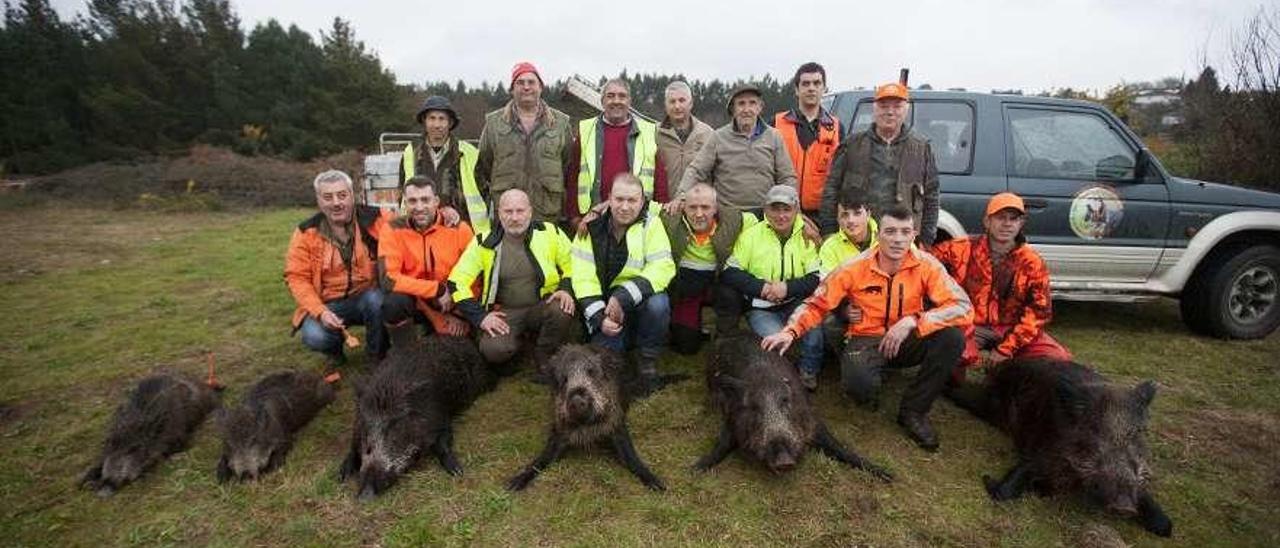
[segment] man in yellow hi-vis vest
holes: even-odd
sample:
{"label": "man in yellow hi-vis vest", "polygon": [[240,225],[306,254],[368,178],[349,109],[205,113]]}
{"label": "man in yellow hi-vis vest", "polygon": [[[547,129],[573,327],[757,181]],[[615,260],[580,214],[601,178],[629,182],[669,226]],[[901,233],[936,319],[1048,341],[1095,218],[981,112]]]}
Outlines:
{"label": "man in yellow hi-vis vest", "polygon": [[485,360],[494,365],[507,363],[519,353],[522,335],[526,332],[538,332],[533,357],[541,371],[555,350],[568,339],[577,308],[572,294],[570,240],[554,223],[533,220],[530,198],[522,190],[513,188],[502,193],[496,204],[498,222],[491,233],[479,233],[471,242],[449,276],[458,310],[478,330],[478,347]]}
{"label": "man in yellow hi-vis vest", "polygon": [[656,124],[631,115],[631,100],[627,81],[620,79],[613,79],[606,83],[602,92],[603,113],[599,116],[580,121],[576,146],[571,149],[571,164],[566,178],[565,217],[573,228],[595,205],[598,213],[610,196],[613,179],[620,173],[629,172],[640,181],[646,200],[660,202],[668,201],[667,173],[658,151]]}
{"label": "man in yellow hi-vis vest", "polygon": [[665,348],[670,315],[670,304],[665,290],[677,271],[662,219],[648,208],[638,179],[627,172],[615,177],[608,209],[584,228],[574,240],[572,250],[572,285],[593,343],[620,352],[625,350],[627,340],[634,337],[638,356],[639,396],[646,396],[662,386],[657,373],[657,360]]}
{"label": "man in yellow hi-vis vest", "polygon": [[416,175],[426,176],[437,183],[437,195],[440,201],[440,213],[447,226],[455,226],[459,220],[467,221],[477,233],[488,232],[490,228],[490,217],[487,206],[477,187],[475,176],[475,167],[478,160],[478,151],[476,147],[451,135],[461,121],[448,99],[440,96],[431,96],[426,99],[417,114],[417,121],[424,131],[423,144],[416,149],[412,145],[406,146],[402,166],[403,180],[407,181]]}

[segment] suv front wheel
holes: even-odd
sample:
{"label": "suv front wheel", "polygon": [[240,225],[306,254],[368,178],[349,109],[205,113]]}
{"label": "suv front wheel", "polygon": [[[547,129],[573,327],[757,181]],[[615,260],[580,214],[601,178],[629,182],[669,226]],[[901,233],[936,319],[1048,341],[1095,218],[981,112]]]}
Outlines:
{"label": "suv front wheel", "polygon": [[1180,307],[1184,321],[1195,331],[1218,337],[1238,339],[1254,339],[1267,336],[1280,325],[1280,248],[1270,245],[1255,245],[1242,249],[1236,254],[1214,254],[1206,259],[1212,261],[1187,285],[1182,294]]}

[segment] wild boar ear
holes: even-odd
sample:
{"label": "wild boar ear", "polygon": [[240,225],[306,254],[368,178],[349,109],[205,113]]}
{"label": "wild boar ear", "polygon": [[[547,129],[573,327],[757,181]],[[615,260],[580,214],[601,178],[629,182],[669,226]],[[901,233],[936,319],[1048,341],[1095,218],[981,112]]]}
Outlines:
{"label": "wild boar ear", "polygon": [[1157,390],[1157,386],[1154,381],[1148,380],[1136,386],[1132,392],[1132,396],[1135,403],[1142,409],[1147,409],[1155,397]]}

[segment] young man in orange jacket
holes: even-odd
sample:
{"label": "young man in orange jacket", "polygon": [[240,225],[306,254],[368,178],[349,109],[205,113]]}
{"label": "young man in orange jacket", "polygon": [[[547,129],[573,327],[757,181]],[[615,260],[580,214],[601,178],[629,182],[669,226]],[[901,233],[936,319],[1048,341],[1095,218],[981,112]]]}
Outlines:
{"label": "young man in orange jacket", "polygon": [[773,125],[781,136],[796,173],[802,213],[814,222],[818,221],[823,195],[823,187],[829,174],[831,164],[837,149],[844,136],[844,131],[839,119],[822,107],[821,100],[827,89],[825,68],[815,62],[806,62],[798,68],[792,81],[797,99],[797,108],[776,113]]}
{"label": "young man in orange jacket", "polygon": [[[995,194],[989,201],[984,219],[985,234],[946,241],[933,247],[933,253],[946,267],[953,278],[958,281],[969,296],[975,308],[974,324],[966,333],[966,346],[962,358],[963,367],[971,367],[982,361],[981,352],[988,352],[986,362],[996,365],[1014,356],[1070,360],[1073,355],[1044,330],[1052,317],[1049,271],[1040,255],[1027,244],[1022,230],[1027,219],[1023,200],[1014,193]],[[963,368],[956,371],[962,376]]]}
{"label": "young man in orange jacket", "polygon": [[329,368],[345,363],[343,331],[349,326],[362,325],[366,328],[365,352],[373,360],[381,359],[388,345],[382,318],[383,293],[377,284],[374,262],[378,252],[378,238],[386,229],[388,212],[355,204],[352,181],[345,172],[330,170],[319,174],[313,181],[319,212],[299,225],[293,234],[285,258],[284,279],[297,305],[292,321],[294,332],[300,332],[304,345],[325,355]]}
{"label": "young man in orange jacket", "polygon": [[[879,220],[878,245],[862,253],[828,275],[816,291],[794,313],[782,331],[761,340],[764,350],[785,352],[792,342],[812,329],[819,328],[824,317],[846,300],[861,311],[861,318],[851,322],[846,335],[847,342],[840,358],[843,388],[858,404],[877,407],[883,368],[922,367],[903,396],[897,420],[912,440],[928,451],[937,450],[938,440],[927,417],[933,402],[942,392],[963,348],[963,330],[972,323],[973,311],[969,298],[934,257],[911,246],[916,236],[913,215],[909,209],[899,206],[886,211]],[[925,301],[935,305],[925,310]]]}
{"label": "young man in orange jacket", "polygon": [[405,183],[403,200],[408,214],[391,221],[379,247],[378,259],[382,275],[381,284],[387,295],[383,305],[383,319],[394,332],[406,332],[394,329],[412,321],[426,321],[436,333],[454,336],[466,335],[469,331],[469,324],[456,314],[452,294],[447,279],[474,234],[465,221],[451,227],[447,225],[439,211],[440,202],[436,194],[434,181],[427,177],[416,176]]}

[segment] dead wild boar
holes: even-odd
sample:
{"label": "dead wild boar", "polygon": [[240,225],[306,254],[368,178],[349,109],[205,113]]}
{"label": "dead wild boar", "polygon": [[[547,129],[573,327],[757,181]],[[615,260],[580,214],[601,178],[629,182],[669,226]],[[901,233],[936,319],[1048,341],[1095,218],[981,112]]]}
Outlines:
{"label": "dead wild boar", "polygon": [[796,467],[810,447],[816,448],[834,460],[866,471],[885,482],[893,480],[891,473],[862,457],[835,438],[813,408],[809,394],[803,389],[795,366],[782,356],[761,350],[759,337],[744,335],[719,340],[707,360],[706,381],[712,405],[723,415],[722,425],[714,448],[695,463],[694,468],[704,471],[716,465],[736,449],[740,449],[775,473],[784,473]]}
{"label": "dead wild boar", "polygon": [[255,479],[278,468],[283,462],[292,445],[294,434],[312,420],[318,412],[335,399],[334,388],[317,373],[285,371],[272,374],[262,379],[253,386],[240,404],[222,414],[220,420],[224,441],[223,452],[217,467],[217,476],[220,483],[235,478],[240,480]]}
{"label": "dead wild boar", "polygon": [[[434,455],[447,472],[456,476],[463,472],[453,450],[452,424],[454,417],[492,386],[492,378],[474,343],[464,337],[431,336],[426,339],[393,345],[388,354],[369,378],[356,380],[355,386],[357,405],[355,425],[350,449],[340,468],[339,476],[342,481],[355,475],[358,479],[358,497],[364,501],[378,496],[404,475],[425,451]],[[397,340],[408,340],[397,334]]]}
{"label": "dead wild boar", "polygon": [[186,449],[195,430],[219,403],[215,391],[207,385],[188,376],[170,373],[162,373],[142,379],[116,411],[99,459],[82,477],[80,484],[96,491],[99,496],[109,496],[125,485],[135,480],[165,457]]}
{"label": "dead wild boar", "polygon": [[999,481],[983,476],[989,496],[998,502],[1019,497],[1028,489],[1043,495],[1082,493],[1090,501],[1120,515],[1136,518],[1150,533],[1170,537],[1173,525],[1149,491],[1149,455],[1145,442],[1149,406],[1156,393],[1155,383],[1148,381],[1131,388],[1111,384],[1091,368],[1072,362],[1014,359],[999,366],[984,385],[969,384],[953,389],[953,402],[1012,435],[1019,461]]}
{"label": "dead wild boar", "polygon": [[621,389],[620,378],[624,365],[621,356],[615,352],[594,345],[568,345],[559,350],[551,359],[546,369],[551,378],[552,402],[552,420],[549,437],[543,450],[532,462],[507,482],[506,488],[511,491],[521,491],[540,473],[556,461],[568,447],[587,447],[606,440],[621,463],[647,487],[657,491],[666,490],[663,482],[651,472],[636,452],[625,419],[628,402],[625,392]]}

